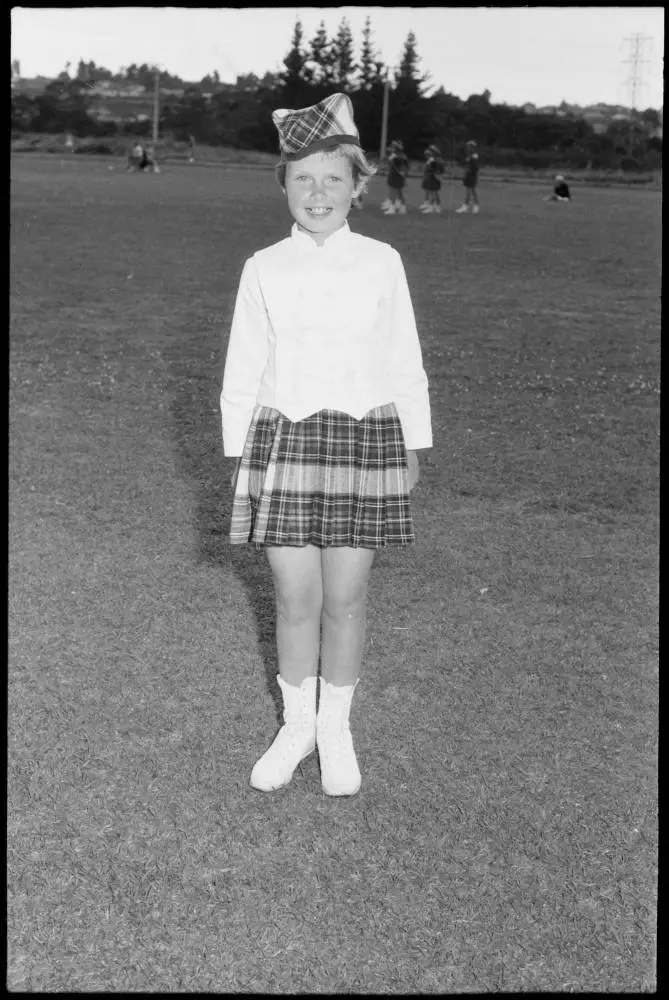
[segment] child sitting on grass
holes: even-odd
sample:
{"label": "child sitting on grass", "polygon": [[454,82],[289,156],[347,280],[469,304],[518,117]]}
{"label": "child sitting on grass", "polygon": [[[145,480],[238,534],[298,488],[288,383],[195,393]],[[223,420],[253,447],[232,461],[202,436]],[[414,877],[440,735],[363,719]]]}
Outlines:
{"label": "child sitting on grass", "polygon": [[[347,220],[352,200],[373,172],[361,148],[349,97],[336,93],[311,108],[273,112],[282,151],[276,174],[294,221],[290,236],[247,259],[241,278],[229,340],[221,397],[224,454],[237,457],[230,543],[263,546],[273,575],[277,610],[278,683],[283,696],[284,726],[251,771],[251,786],[267,792],[288,784],[299,762],[318,749],[323,792],[335,796],[356,794],[362,784],[348,720],[360,670],[365,637],[367,585],[376,549],[406,545],[415,541],[409,492],[418,480],[418,449],[432,447],[428,386],[402,259],[391,246],[350,231]],[[318,710],[316,705],[318,664],[321,668]]]}
{"label": "child sitting on grass", "polygon": [[572,201],[569,187],[563,175],[557,175],[555,178],[555,184],[553,193],[545,197],[543,201],[568,202]]}

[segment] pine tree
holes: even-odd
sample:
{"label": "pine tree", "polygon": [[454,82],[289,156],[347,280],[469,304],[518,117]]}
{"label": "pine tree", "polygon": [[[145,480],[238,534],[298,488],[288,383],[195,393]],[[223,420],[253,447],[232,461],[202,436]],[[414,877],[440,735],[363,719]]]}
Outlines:
{"label": "pine tree", "polygon": [[309,52],[306,62],[306,67],[310,83],[317,85],[328,85],[332,82],[333,70],[333,43],[328,39],[324,21],[321,21],[317,31],[309,46]]}
{"label": "pine tree", "polygon": [[357,68],[354,58],[354,45],[352,31],[348,21],[345,17],[340,21],[337,34],[332,44],[333,56],[333,67],[332,82],[335,86],[344,91],[350,90],[352,85],[352,78]]}
{"label": "pine tree", "polygon": [[379,59],[372,41],[372,33],[371,20],[369,16],[365,20],[362,36],[362,43],[357,78],[357,86],[355,100],[355,118],[364,148],[378,150],[380,141],[382,112],[384,93],[385,69],[383,61]]}
{"label": "pine tree", "polygon": [[395,85],[391,92],[388,127],[389,137],[396,136],[403,139],[406,152],[411,156],[421,156],[425,147],[434,137],[433,119],[431,102],[425,95],[425,85],[430,75],[420,75],[418,67],[420,60],[417,50],[415,34],[411,30],[407,36],[398,68],[395,73]]}
{"label": "pine tree", "polygon": [[416,97],[424,95],[429,78],[429,74],[420,75],[418,68],[420,57],[417,52],[417,41],[414,32],[410,30],[405,41],[403,51],[398,68],[395,74],[395,81],[396,87],[401,88],[407,95],[413,93]]}
{"label": "pine tree", "polygon": [[281,98],[288,107],[299,107],[308,94],[308,72],[306,68],[306,58],[303,46],[304,31],[301,22],[298,18],[295,23],[293,35],[291,42],[291,48],[283,62],[286,69],[280,74],[281,82]]}
{"label": "pine tree", "polygon": [[377,60],[372,40],[371,18],[367,16],[363,30],[358,79],[359,90],[368,91],[378,82],[383,70],[382,63]]}

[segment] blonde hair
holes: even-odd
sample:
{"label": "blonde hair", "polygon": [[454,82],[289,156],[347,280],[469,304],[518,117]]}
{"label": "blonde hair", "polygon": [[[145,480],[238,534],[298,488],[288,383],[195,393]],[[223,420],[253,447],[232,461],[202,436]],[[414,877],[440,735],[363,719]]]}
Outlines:
{"label": "blonde hair", "polygon": [[[324,156],[339,155],[346,157],[350,161],[354,184],[361,194],[365,191],[369,180],[377,171],[377,167],[369,162],[362,148],[352,143],[342,143],[321,151]],[[298,161],[288,161],[282,157],[275,167],[275,177],[281,188],[285,190],[286,175],[288,162],[300,162]]]}

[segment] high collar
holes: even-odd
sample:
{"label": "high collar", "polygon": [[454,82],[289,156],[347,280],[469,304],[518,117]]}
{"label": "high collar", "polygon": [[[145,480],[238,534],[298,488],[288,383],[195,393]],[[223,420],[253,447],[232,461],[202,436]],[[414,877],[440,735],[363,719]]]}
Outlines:
{"label": "high collar", "polygon": [[302,252],[310,252],[338,250],[344,248],[349,241],[352,234],[347,221],[343,226],[338,229],[327,238],[321,247],[309,235],[298,228],[297,223],[294,223],[291,229],[291,240],[294,246]]}

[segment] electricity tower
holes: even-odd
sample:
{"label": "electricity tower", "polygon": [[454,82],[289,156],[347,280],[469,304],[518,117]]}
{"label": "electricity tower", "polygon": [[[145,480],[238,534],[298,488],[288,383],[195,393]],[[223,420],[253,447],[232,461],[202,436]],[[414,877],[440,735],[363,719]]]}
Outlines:
{"label": "electricity tower", "polygon": [[631,109],[631,114],[629,123],[628,152],[631,157],[635,142],[635,130],[638,126],[637,117],[637,99],[644,85],[643,72],[642,67],[648,64],[649,60],[644,58],[644,46],[652,41],[652,37],[635,34],[626,38],[625,42],[631,45],[630,57],[624,61],[630,68],[627,83]]}

